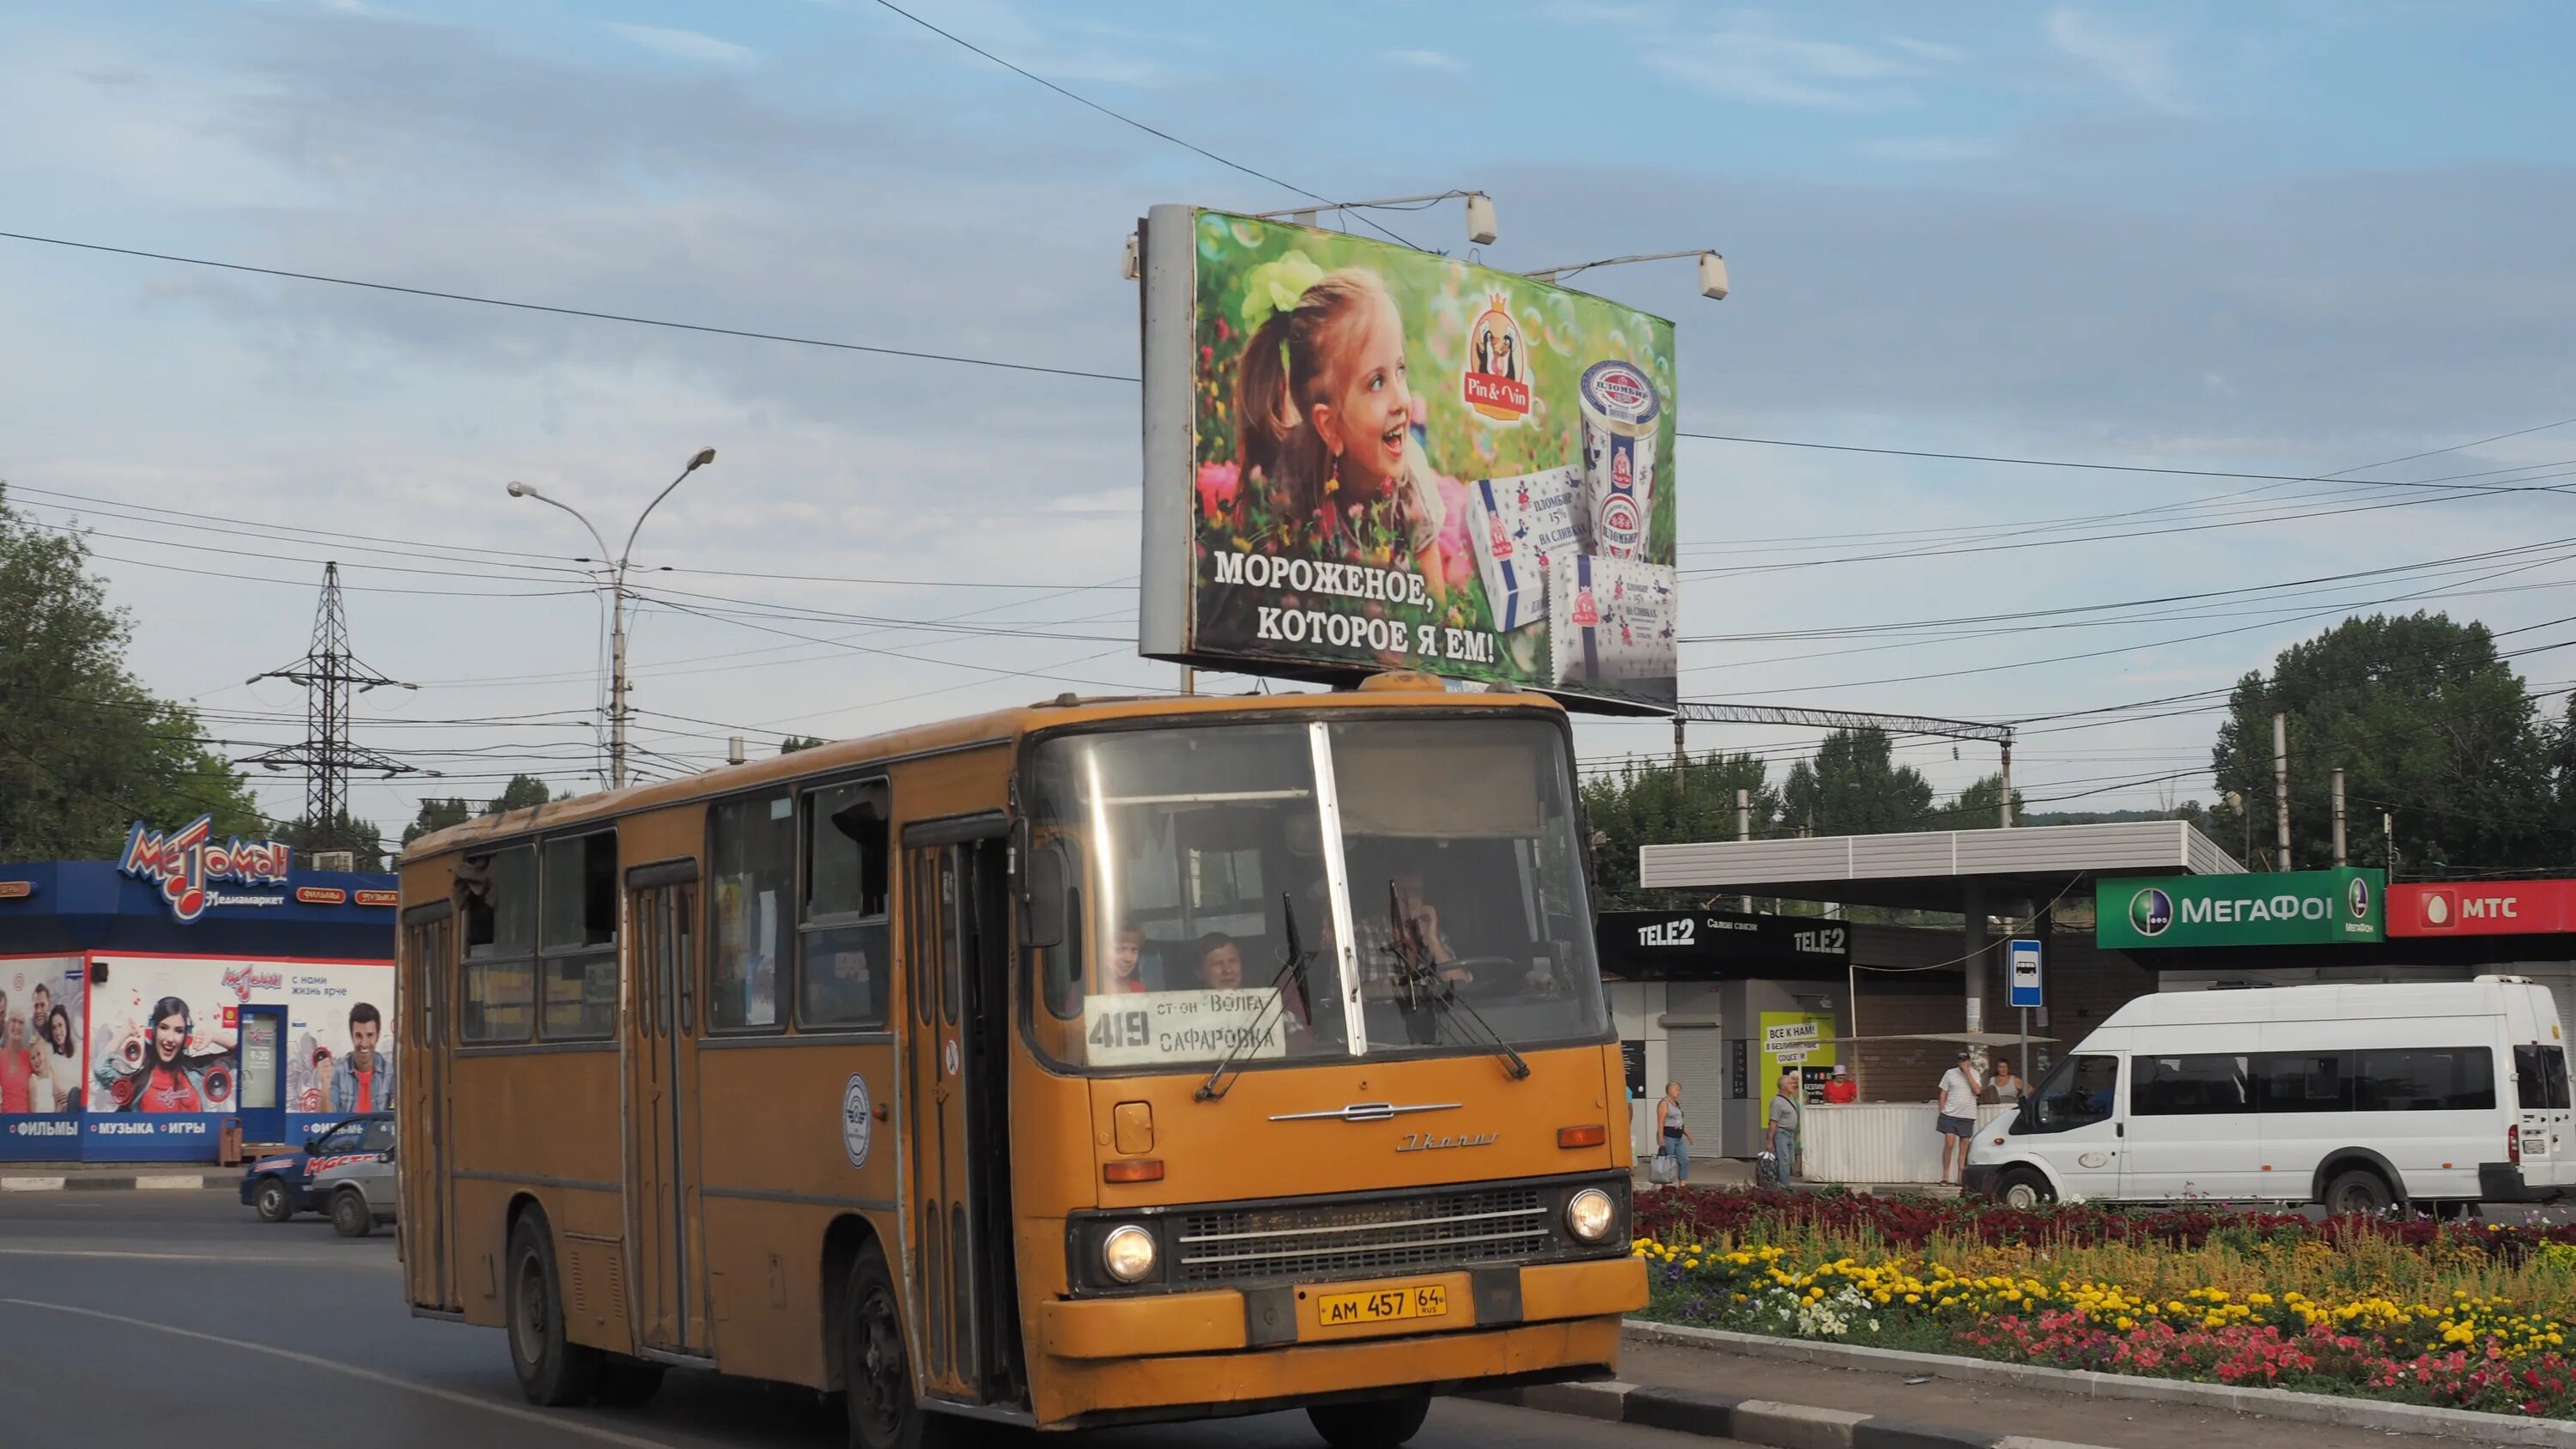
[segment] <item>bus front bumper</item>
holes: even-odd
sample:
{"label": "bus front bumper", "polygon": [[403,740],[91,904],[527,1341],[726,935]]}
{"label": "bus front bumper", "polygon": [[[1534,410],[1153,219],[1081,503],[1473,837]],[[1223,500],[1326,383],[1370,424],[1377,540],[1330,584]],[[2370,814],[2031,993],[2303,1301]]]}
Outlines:
{"label": "bus front bumper", "polygon": [[[1037,1418],[1048,1428],[1252,1412],[1377,1390],[1596,1376],[1616,1367],[1621,1317],[1644,1306],[1648,1292],[1642,1260],[1624,1257],[1318,1285],[1047,1302],[1039,1308],[1040,1347],[1047,1360],[1037,1382]],[[1438,1289],[1444,1311],[1436,1316],[1327,1324],[1330,1307],[1361,1296],[1398,1295],[1418,1305],[1422,1289]]]}

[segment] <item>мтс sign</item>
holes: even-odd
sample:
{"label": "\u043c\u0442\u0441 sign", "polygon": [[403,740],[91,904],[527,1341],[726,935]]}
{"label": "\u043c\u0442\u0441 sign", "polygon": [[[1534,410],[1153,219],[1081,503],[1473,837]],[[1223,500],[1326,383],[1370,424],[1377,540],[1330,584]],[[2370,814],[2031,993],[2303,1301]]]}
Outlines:
{"label": "\u043c\u0442\u0441 sign", "polygon": [[2096,886],[2097,944],[2106,948],[2131,949],[2233,945],[2375,942],[2382,938],[2384,922],[2383,875],[2379,870],[2348,869],[2204,876],[2103,878]]}

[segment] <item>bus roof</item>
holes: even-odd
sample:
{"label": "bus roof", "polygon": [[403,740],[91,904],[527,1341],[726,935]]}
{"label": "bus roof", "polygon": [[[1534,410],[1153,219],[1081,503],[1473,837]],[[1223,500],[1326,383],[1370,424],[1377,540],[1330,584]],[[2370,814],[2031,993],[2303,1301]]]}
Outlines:
{"label": "bus roof", "polygon": [[553,830],[886,759],[988,743],[1010,742],[1036,730],[1141,719],[1186,720],[1193,717],[1339,709],[1443,707],[1467,711],[1563,711],[1555,699],[1531,691],[1451,693],[1429,676],[1392,674],[1374,676],[1355,690],[1267,695],[1079,697],[1067,693],[1052,700],[925,724],[873,736],[830,742],[791,754],[747,761],[679,778],[634,785],[479,818],[423,836],[402,851],[398,866],[528,833]]}

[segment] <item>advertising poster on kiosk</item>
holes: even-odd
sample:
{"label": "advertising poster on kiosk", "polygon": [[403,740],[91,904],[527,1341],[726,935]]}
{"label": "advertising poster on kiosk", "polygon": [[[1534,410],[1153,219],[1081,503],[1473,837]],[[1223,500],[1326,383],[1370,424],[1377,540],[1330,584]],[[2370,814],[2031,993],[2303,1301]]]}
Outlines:
{"label": "advertising poster on kiosk", "polygon": [[1184,207],[1156,207],[1144,235],[1146,492],[1140,651],[1154,658],[1336,682],[1381,669],[1416,669],[1463,681],[1507,682],[1621,711],[1668,708],[1676,696],[1675,332],[1668,320],[1526,277],[1362,237]]}
{"label": "advertising poster on kiosk", "polygon": [[189,1160],[210,1157],[222,1123],[238,1109],[240,1011],[246,1005],[281,1005],[287,1008],[286,1124],[289,1141],[297,1141],[359,1109],[390,1110],[397,1067],[385,1027],[394,1019],[392,964],[105,955],[92,958],[89,974],[88,1097],[82,1121],[83,1155],[91,1160]]}
{"label": "advertising poster on kiosk", "polygon": [[85,1062],[83,959],[77,956],[0,958],[0,1161],[54,1161],[77,1157]]}

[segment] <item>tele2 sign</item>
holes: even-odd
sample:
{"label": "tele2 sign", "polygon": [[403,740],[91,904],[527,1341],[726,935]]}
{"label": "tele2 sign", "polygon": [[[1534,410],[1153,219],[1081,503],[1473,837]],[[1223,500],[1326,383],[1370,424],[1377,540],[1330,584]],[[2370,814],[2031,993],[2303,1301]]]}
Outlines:
{"label": "tele2 sign", "polygon": [[2097,945],[2118,949],[2214,946],[2378,942],[2385,931],[2384,877],[2381,871],[2346,868],[2335,870],[2207,876],[2105,878],[2096,882]]}

